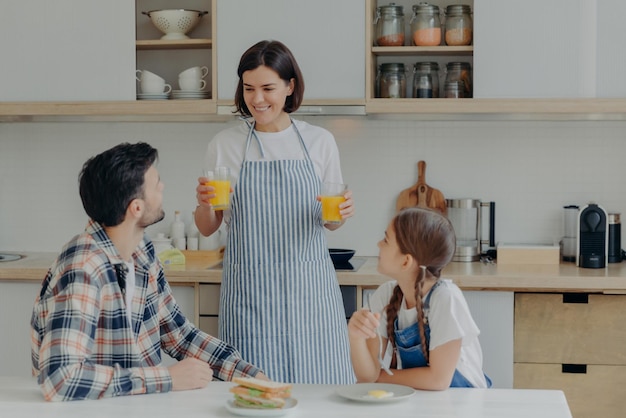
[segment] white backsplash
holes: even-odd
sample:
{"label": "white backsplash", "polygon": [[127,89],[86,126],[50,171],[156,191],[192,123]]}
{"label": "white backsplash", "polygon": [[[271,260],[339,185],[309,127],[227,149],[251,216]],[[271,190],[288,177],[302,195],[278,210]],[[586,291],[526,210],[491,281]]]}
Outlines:
{"label": "white backsplash", "polygon": [[[557,242],[563,233],[563,206],[569,204],[583,205],[593,200],[610,212],[626,212],[626,122],[612,121],[608,122],[456,121],[421,121],[328,117],[301,117],[334,132],[340,150],[345,181],[354,192],[356,216],[338,231],[328,234],[330,246],[356,249],[358,255],[377,255],[377,244],[394,212],[396,199],[399,192],[417,182],[417,160],[427,161],[426,180],[428,184],[441,190],[446,198],[473,198],[496,202],[496,240],[510,242]],[[195,184],[201,170],[206,145],[215,133],[226,127],[226,123],[80,123],[59,122],[55,123],[0,123],[0,250],[27,251],[58,251],[67,240],[85,227],[86,219],[78,194],[77,177],[82,165],[87,158],[121,142],[147,141],[158,149],[160,156],[159,171],[165,186],[164,208],[167,216],[162,222],[150,228],[149,233],[168,232],[176,210],[180,210],[186,223],[190,223],[195,204]]]}

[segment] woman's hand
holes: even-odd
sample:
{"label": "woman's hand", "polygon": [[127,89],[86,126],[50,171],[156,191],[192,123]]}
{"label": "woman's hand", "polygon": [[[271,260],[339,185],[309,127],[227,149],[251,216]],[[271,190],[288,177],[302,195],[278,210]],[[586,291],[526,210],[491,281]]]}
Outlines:
{"label": "woman's hand", "polygon": [[198,185],[196,188],[197,195],[196,195],[198,206],[202,208],[211,211],[212,207],[209,200],[215,197],[215,187],[207,185],[209,179],[205,177],[198,177]]}
{"label": "woman's hand", "polygon": [[[347,219],[353,216],[355,211],[354,206],[354,202],[352,198],[352,192],[347,189],[344,195],[345,201],[340,204],[339,206],[341,218],[342,218],[341,223],[329,223],[323,224],[327,229],[333,231],[337,229],[344,224]],[[321,196],[317,196],[317,200],[320,201],[322,200]]]}

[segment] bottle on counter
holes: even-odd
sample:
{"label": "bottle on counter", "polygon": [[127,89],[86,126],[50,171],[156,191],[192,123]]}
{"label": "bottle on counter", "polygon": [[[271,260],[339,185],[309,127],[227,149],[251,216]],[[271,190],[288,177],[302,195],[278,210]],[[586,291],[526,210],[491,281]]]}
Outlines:
{"label": "bottle on counter", "polygon": [[170,232],[170,237],[175,248],[182,250],[186,250],[185,231],[185,225],[181,218],[180,210],[175,211],[175,216],[174,220],[171,225]]}
{"label": "bottle on counter", "polygon": [[405,39],[405,26],[403,6],[392,3],[386,6],[381,6],[376,9],[376,14],[374,19],[375,31],[375,46],[403,46]]}
{"label": "bottle on counter", "polygon": [[438,6],[430,4],[426,2],[422,2],[416,5],[413,5],[413,15],[410,22],[411,26],[412,38],[413,45],[418,46],[437,46],[441,44],[441,35],[440,10]]}
{"label": "bottle on counter", "polygon": [[195,223],[195,211],[193,211],[191,217],[191,221],[188,226],[186,233],[187,237],[186,240],[187,246],[187,250],[194,250],[194,251],[199,249],[199,237],[200,233]]}

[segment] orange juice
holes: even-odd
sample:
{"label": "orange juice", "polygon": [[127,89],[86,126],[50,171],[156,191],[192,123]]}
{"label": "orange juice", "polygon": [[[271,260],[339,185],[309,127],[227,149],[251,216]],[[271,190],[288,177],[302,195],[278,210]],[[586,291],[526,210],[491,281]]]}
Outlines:
{"label": "orange juice", "polygon": [[322,210],[322,220],[326,223],[341,223],[342,219],[340,213],[339,205],[345,201],[345,198],[342,196],[321,196]]}
{"label": "orange juice", "polygon": [[210,202],[214,210],[223,210],[229,208],[230,184],[230,180],[211,180],[206,184],[215,188],[214,193],[216,196],[210,199]]}

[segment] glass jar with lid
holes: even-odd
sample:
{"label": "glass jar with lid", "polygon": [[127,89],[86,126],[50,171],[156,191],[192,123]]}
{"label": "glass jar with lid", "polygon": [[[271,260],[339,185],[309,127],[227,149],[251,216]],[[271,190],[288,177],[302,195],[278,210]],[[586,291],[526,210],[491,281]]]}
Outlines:
{"label": "glass jar with lid", "polygon": [[458,81],[463,83],[464,89],[464,97],[469,98],[473,97],[472,74],[472,70],[469,62],[449,62],[446,66],[446,76],[445,83],[449,82]]}
{"label": "glass jar with lid", "polygon": [[378,93],[377,97],[384,98],[406,98],[406,80],[405,67],[403,63],[384,63],[379,66],[377,78]]}
{"label": "glass jar with lid", "polygon": [[418,62],[414,64],[412,97],[417,98],[439,98],[439,66],[437,62]]}
{"label": "glass jar with lid", "polygon": [[440,11],[438,6],[430,4],[426,2],[422,2],[416,5],[413,5],[413,15],[410,22],[411,24],[412,39],[413,45],[420,46],[437,46],[441,44],[441,34]]}
{"label": "glass jar with lid", "polygon": [[403,6],[390,3],[389,5],[381,6],[376,9],[376,14],[374,19],[375,31],[375,46],[403,46],[405,39],[405,24]]}
{"label": "glass jar with lid", "polygon": [[466,97],[465,95],[464,86],[463,82],[459,81],[446,81],[444,87],[444,98],[462,98]]}
{"label": "glass jar with lid", "polygon": [[473,24],[471,14],[471,8],[469,5],[459,4],[453,4],[446,7],[445,13],[446,17],[445,24],[445,44],[451,46],[460,46],[469,45],[472,43],[473,33]]}

